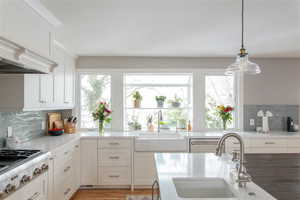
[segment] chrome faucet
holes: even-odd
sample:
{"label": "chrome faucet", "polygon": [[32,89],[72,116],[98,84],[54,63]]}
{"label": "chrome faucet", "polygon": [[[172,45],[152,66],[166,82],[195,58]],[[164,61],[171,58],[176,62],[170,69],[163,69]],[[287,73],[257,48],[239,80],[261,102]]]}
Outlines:
{"label": "chrome faucet", "polygon": [[231,137],[235,138],[239,141],[240,147],[239,166],[238,164],[237,171],[237,181],[239,185],[239,187],[246,187],[246,183],[251,181],[252,180],[250,175],[248,174],[246,169],[244,165],[244,143],[241,136],[236,133],[228,133],[224,135],[223,135],[219,141],[218,142],[216,151],[216,155],[218,156],[222,156],[224,144],[226,139]]}
{"label": "chrome faucet", "polygon": [[157,128],[157,132],[160,133],[160,128],[161,130],[160,126],[161,122],[163,119],[162,115],[162,111],[160,109],[158,112],[158,118],[157,123],[158,121]]}

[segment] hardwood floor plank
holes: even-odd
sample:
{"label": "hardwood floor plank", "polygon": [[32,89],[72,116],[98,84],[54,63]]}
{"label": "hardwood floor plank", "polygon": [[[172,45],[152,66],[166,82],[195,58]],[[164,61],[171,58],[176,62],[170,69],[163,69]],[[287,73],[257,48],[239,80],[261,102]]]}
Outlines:
{"label": "hardwood floor plank", "polygon": [[77,191],[77,193],[73,196],[71,200],[126,200],[126,196],[129,195],[151,195],[151,190],[147,189],[139,189],[132,191],[128,189],[84,189]]}

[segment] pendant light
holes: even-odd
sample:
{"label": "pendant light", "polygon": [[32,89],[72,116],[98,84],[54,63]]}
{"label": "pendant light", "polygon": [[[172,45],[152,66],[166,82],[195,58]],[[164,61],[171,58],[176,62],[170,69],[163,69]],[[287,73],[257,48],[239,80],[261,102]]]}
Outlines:
{"label": "pendant light", "polygon": [[247,74],[251,74],[253,75],[261,73],[261,71],[259,65],[249,61],[248,56],[248,54],[245,48],[244,47],[244,0],[242,0],[242,28],[241,47],[240,52],[237,56],[235,63],[234,63],[227,67],[225,74],[228,75],[232,75],[237,72],[239,72]]}

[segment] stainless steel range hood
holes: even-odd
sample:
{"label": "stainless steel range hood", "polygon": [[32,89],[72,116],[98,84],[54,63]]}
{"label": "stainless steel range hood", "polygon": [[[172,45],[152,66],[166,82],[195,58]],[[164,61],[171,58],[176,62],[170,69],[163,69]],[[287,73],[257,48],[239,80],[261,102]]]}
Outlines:
{"label": "stainless steel range hood", "polygon": [[24,64],[19,63],[8,60],[0,57],[0,74],[43,74],[45,73],[37,70],[26,68]]}

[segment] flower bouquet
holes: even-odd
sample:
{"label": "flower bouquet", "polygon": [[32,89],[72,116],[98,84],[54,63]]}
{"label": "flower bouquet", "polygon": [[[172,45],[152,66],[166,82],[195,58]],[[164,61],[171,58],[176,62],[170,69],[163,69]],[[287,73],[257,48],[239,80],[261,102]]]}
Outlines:
{"label": "flower bouquet", "polygon": [[99,131],[101,134],[104,130],[104,127],[105,123],[109,123],[111,122],[111,118],[110,116],[112,112],[109,108],[109,104],[106,102],[100,102],[97,106],[96,110],[92,114],[94,121],[98,120],[99,122]]}
{"label": "flower bouquet", "polygon": [[219,105],[221,106],[217,106],[217,113],[218,115],[221,119],[223,123],[223,129],[226,130],[227,128],[227,123],[231,123],[233,118],[232,116],[232,112],[234,109],[233,107],[229,106]]}

